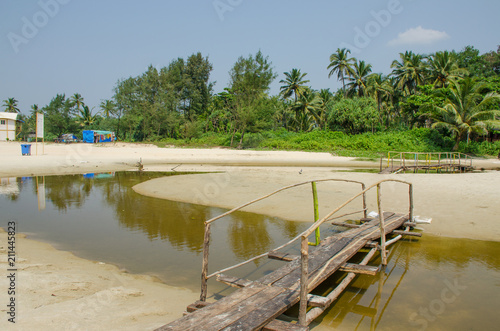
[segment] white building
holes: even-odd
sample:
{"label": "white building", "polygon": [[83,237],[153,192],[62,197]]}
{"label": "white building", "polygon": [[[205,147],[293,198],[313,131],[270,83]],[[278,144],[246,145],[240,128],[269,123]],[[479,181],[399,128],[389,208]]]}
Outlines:
{"label": "white building", "polygon": [[0,141],[12,140],[12,141],[16,139],[16,122],[18,114],[16,113],[4,112],[0,112]]}

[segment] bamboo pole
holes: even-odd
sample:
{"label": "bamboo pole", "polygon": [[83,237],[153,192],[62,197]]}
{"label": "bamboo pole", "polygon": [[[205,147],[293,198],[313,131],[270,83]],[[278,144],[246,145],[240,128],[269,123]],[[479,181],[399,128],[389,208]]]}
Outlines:
{"label": "bamboo pole", "polygon": [[200,301],[206,301],[207,293],[207,285],[208,277],[207,279],[208,269],[209,247],[211,234],[210,223],[205,223],[204,245],[203,248],[203,262],[202,266],[201,285]]}
{"label": "bamboo pole", "polygon": [[413,217],[414,211],[413,192],[413,184],[411,183],[409,183],[409,221],[412,222],[414,221],[414,215]]}
{"label": "bamboo pole", "polygon": [[379,214],[379,220],[381,239],[381,247],[382,265],[387,265],[387,259],[386,252],[385,247],[386,249],[385,234],[384,219],[382,207],[381,202],[381,198],[382,194],[381,190],[381,186],[379,183],[377,186],[377,202]]}
{"label": "bamboo pole", "polygon": [[307,326],[307,310],[308,282],[308,236],[302,236],[301,243],[301,269],[300,292],[299,317],[299,324],[303,326]]}
{"label": "bamboo pole", "polygon": [[362,191],[364,192],[362,196],[363,210],[364,219],[365,218],[367,218],[367,211],[366,194],[366,186],[363,182],[362,185]]}
{"label": "bamboo pole", "polygon": [[[311,182],[313,199],[314,215],[314,222],[317,222],[319,219],[319,208],[318,197],[316,183],[315,181]],[[315,229],[315,243],[308,243],[316,246],[319,245],[320,241],[320,228]]]}

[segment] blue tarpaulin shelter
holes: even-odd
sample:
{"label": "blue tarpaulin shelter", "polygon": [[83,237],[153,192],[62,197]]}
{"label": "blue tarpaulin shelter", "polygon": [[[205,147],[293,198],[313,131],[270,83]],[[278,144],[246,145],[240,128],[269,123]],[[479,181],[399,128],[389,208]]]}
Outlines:
{"label": "blue tarpaulin shelter", "polygon": [[95,130],[83,130],[83,141],[86,143],[110,142],[116,140],[114,132],[109,131]]}

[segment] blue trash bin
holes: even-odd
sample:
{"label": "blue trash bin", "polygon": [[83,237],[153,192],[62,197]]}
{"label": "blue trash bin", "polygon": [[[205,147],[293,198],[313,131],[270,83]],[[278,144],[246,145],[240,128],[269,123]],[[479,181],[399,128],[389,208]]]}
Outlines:
{"label": "blue trash bin", "polygon": [[31,155],[31,144],[21,144],[22,150],[22,155]]}

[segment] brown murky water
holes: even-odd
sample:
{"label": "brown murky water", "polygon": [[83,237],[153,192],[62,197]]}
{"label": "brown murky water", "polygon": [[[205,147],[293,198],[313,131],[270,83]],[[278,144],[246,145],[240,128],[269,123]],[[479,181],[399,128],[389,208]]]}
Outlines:
{"label": "brown murky water", "polygon": [[[121,172],[112,174],[31,177],[3,179],[0,188],[0,226],[5,227],[9,219],[17,220],[19,232],[29,233],[32,238],[52,243],[58,248],[74,252],[81,257],[115,264],[134,273],[146,273],[155,275],[170,285],[186,287],[198,291],[199,287],[204,220],[222,213],[222,209],[175,202],[140,196],[131,189],[133,185],[151,178],[165,176],[165,173],[144,173]],[[446,238],[424,235],[423,238],[401,241],[390,247],[389,265],[378,276],[359,276],[327,312],[312,325],[314,330],[346,329],[351,330],[496,330],[500,322],[500,243]],[[213,245],[211,249],[210,271],[214,271],[270,250],[294,237],[306,228],[304,224],[248,213],[238,213],[217,224],[213,230]],[[260,260],[231,274],[255,280],[283,262]],[[215,297],[229,293],[228,289],[214,282],[210,284],[209,290]],[[317,294],[327,293],[328,287],[316,289]],[[333,232],[333,228],[323,228],[323,235]],[[331,279],[331,285],[341,280],[338,276]],[[291,251],[298,253],[297,247],[291,247]]]}

